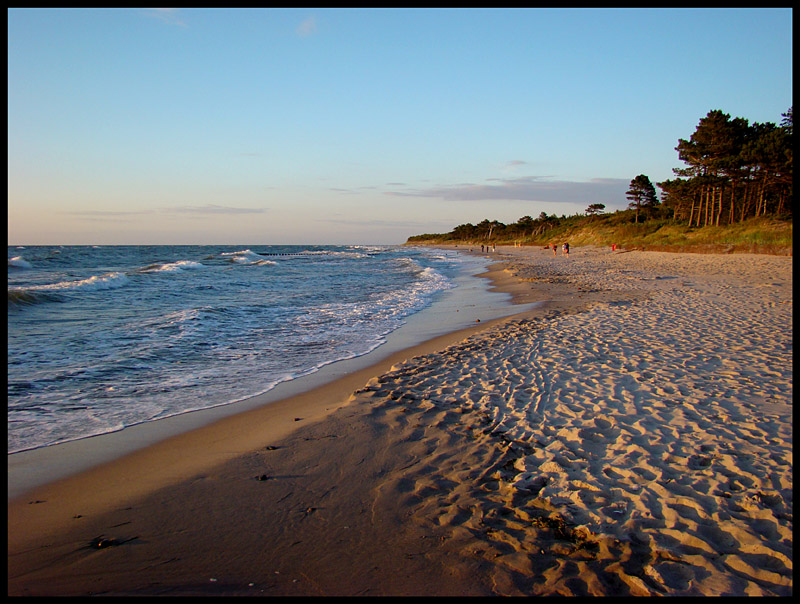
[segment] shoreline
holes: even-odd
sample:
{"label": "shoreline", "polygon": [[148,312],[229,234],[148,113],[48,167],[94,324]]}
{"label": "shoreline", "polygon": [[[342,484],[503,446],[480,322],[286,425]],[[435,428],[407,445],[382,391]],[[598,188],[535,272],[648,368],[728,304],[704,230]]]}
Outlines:
{"label": "shoreline", "polygon": [[387,335],[384,343],[372,351],[352,358],[335,361],[321,367],[309,374],[280,383],[267,392],[238,401],[132,425],[116,431],[8,454],[8,500],[18,498],[34,488],[77,474],[157,443],[167,438],[203,427],[221,419],[301,394],[378,363],[391,355],[439,336],[471,327],[473,323],[511,315],[525,308],[518,303],[512,302],[506,294],[487,285],[488,267],[476,273],[478,266],[469,266],[456,279],[457,289],[442,291],[432,305],[407,318],[404,325]]}
{"label": "shoreline", "polygon": [[[594,248],[575,248],[568,259],[553,260],[539,250],[500,248],[487,276],[517,301],[551,300],[538,308],[438,338],[329,386],[295,397],[303,409],[275,404],[229,418],[73,478],[38,489],[9,505],[9,594],[254,595],[791,595],[791,260],[717,256],[697,260],[680,254],[631,252],[622,257]],[[115,541],[99,551],[88,544],[98,534]],[[713,324],[718,315],[728,330],[720,334]]]}

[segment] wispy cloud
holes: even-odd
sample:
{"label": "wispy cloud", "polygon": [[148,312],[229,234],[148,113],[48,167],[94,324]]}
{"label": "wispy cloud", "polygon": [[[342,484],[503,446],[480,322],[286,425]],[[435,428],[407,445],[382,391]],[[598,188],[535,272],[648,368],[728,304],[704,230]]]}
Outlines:
{"label": "wispy cloud", "polygon": [[151,213],[150,211],[118,211],[96,210],[77,210],[75,211],[60,211],[59,214],[67,215],[76,217],[91,221],[118,221],[129,217],[138,216]]}
{"label": "wispy cloud", "polygon": [[368,186],[364,186],[353,188],[329,187],[328,190],[333,192],[347,194],[355,195],[371,191],[379,190],[379,186],[369,185]]}
{"label": "wispy cloud", "polygon": [[183,206],[166,208],[162,211],[173,213],[196,214],[252,214],[265,212],[267,208],[243,208],[224,206],[213,204],[209,204],[202,206]]}
{"label": "wispy cloud", "polygon": [[304,20],[296,29],[297,34],[302,37],[306,37],[315,34],[317,30],[316,18],[312,16]]}
{"label": "wispy cloud", "polygon": [[525,166],[529,166],[528,162],[521,160],[511,160],[503,164],[500,168],[501,173],[509,176],[514,174],[518,174],[520,169],[521,169]]}
{"label": "wispy cloud", "polygon": [[437,197],[445,200],[460,201],[510,200],[547,202],[582,203],[624,201],[629,182],[623,179],[611,179],[597,178],[585,182],[558,180],[550,180],[540,176],[530,176],[512,179],[488,179],[486,184],[478,184],[468,183],[404,191],[388,191],[386,195],[424,197]]}
{"label": "wispy cloud", "polygon": [[175,214],[190,215],[199,217],[205,215],[226,215],[255,214],[267,212],[267,208],[249,208],[233,207],[214,204],[208,204],[201,206],[178,206],[144,210],[123,211],[105,210],[87,210],[61,211],[62,214],[93,221],[117,221],[135,217],[156,214]]}
{"label": "wispy cloud", "polygon": [[183,18],[181,11],[177,8],[148,8],[143,10],[149,16],[157,19],[165,23],[182,27],[187,27],[187,25]]}
{"label": "wispy cloud", "polygon": [[135,215],[144,213],[148,213],[145,211],[119,211],[97,210],[75,210],[73,211],[60,211],[61,214],[89,216],[105,216],[112,217],[126,215]]}
{"label": "wispy cloud", "polygon": [[314,221],[319,222],[347,225],[353,225],[377,227],[399,228],[408,228],[423,229],[428,228],[432,225],[440,224],[444,226],[450,225],[450,221],[441,220],[437,221],[395,220],[351,218],[320,218]]}

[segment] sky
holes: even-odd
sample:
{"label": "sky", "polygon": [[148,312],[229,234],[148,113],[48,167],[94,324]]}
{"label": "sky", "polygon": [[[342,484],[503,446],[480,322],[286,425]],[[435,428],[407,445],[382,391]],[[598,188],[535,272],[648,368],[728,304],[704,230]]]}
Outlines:
{"label": "sky", "polygon": [[689,139],[701,118],[715,108],[752,122],[779,122],[792,104],[792,9],[123,9],[8,9],[8,245],[147,244],[400,244],[413,234],[450,232],[457,225],[491,219],[510,224],[525,216],[582,214],[590,203],[603,203],[608,213],[627,207],[625,192],[634,176],[646,174],[654,184],[674,177],[673,168],[683,167],[675,150],[679,138]]}

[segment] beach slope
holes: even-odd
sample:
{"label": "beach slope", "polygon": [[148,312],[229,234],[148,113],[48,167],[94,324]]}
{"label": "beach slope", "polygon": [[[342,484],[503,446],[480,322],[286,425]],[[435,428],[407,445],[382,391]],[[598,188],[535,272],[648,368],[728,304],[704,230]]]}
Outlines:
{"label": "beach slope", "polygon": [[9,595],[139,594],[153,595],[792,595],[792,258],[750,255],[702,255],[573,248],[568,258],[535,248],[498,248],[490,278],[520,302],[547,301],[541,308],[430,342],[335,383],[167,441],[87,473],[39,488],[9,503]]}

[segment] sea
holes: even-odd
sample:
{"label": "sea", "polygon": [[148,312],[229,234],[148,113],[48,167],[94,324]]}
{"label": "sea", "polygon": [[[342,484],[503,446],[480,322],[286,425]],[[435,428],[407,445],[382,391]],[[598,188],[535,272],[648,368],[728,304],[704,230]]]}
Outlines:
{"label": "sea", "polygon": [[126,427],[207,408],[228,405],[268,392],[279,384],[314,373],[328,364],[365,355],[383,345],[389,335],[456,285],[459,274],[478,272],[489,261],[456,251],[402,246],[276,246],[272,245],[190,246],[9,246],[8,251],[8,453],[15,453],[121,430]]}

